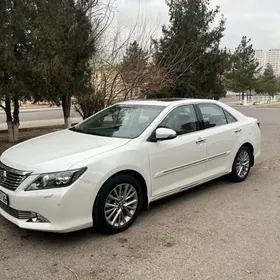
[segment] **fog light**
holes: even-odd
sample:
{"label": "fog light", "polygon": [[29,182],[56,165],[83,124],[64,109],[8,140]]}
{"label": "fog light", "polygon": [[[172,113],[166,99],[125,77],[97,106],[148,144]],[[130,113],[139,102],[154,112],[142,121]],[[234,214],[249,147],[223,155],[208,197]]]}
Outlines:
{"label": "fog light", "polygon": [[35,212],[31,212],[31,215],[27,222],[38,223],[49,223],[49,222],[46,218],[39,214]]}

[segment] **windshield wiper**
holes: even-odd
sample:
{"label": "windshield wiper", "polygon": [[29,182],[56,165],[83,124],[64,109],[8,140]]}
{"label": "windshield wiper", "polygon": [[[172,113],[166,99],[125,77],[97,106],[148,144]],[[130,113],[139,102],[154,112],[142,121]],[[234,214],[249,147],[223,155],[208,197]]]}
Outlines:
{"label": "windshield wiper", "polygon": [[118,126],[107,127],[101,128],[105,130],[108,129],[118,129],[122,126],[120,125]]}
{"label": "windshield wiper", "polygon": [[83,131],[82,133],[93,135],[100,136],[104,136],[104,135],[93,132]]}
{"label": "windshield wiper", "polygon": [[77,128],[75,127],[73,127],[68,130],[74,131],[78,133],[86,134],[100,136],[104,136],[104,135],[96,133],[96,132],[85,131]]}

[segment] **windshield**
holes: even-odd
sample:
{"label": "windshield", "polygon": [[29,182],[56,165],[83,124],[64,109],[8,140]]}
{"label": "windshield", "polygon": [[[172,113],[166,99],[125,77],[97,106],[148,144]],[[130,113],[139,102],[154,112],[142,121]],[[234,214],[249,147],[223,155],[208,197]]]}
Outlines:
{"label": "windshield", "polygon": [[127,138],[132,139],[137,137],[143,133],[145,129],[149,126],[165,107],[163,106],[141,105],[135,105],[120,104],[111,107],[94,115],[88,119],[84,122],[80,124],[75,127],[71,128],[71,130],[82,133],[108,137]]}

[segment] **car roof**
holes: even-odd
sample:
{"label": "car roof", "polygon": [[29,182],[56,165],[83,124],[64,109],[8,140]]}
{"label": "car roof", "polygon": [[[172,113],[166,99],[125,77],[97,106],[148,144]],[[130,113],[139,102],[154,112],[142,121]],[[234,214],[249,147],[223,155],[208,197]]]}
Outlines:
{"label": "car roof", "polygon": [[117,104],[124,104],[143,105],[158,106],[162,106],[167,107],[171,105],[189,104],[198,103],[206,103],[204,102],[211,103],[220,103],[212,99],[196,99],[176,98],[167,98],[165,99],[149,99],[141,100],[137,99],[120,102]]}

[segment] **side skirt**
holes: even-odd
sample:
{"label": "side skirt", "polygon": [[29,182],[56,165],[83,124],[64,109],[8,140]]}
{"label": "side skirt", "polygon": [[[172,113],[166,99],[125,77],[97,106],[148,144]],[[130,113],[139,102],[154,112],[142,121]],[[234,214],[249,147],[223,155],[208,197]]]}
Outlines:
{"label": "side skirt", "polygon": [[195,183],[185,186],[175,190],[176,191],[170,191],[166,193],[162,194],[152,198],[151,199],[149,203],[149,204],[153,202],[161,199],[175,194],[178,193],[191,189],[197,186],[201,185],[205,183],[216,179],[224,176],[230,173],[231,172],[224,172],[214,176],[208,177]]}

